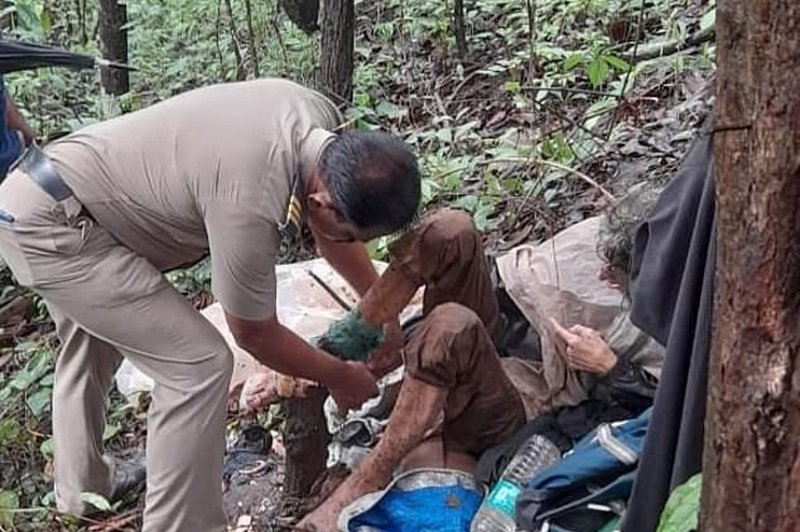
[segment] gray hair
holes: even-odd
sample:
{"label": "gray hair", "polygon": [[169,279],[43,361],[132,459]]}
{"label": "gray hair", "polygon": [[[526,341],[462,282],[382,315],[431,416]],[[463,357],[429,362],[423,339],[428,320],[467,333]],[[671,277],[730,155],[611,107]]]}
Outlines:
{"label": "gray hair", "polygon": [[639,226],[646,218],[661,192],[661,188],[645,182],[632,187],[625,196],[610,206],[605,213],[599,230],[598,241],[598,253],[607,268],[616,270],[628,275],[631,268],[633,238]]}

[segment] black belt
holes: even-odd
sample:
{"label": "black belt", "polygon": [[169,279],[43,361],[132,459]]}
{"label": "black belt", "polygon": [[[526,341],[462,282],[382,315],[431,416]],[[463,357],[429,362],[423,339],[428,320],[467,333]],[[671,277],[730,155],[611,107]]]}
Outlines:
{"label": "black belt", "polygon": [[21,157],[15,163],[11,170],[17,168],[24,172],[47,193],[57,201],[62,201],[74,195],[73,192],[63,180],[47,154],[37,146],[31,145],[25,151]]}

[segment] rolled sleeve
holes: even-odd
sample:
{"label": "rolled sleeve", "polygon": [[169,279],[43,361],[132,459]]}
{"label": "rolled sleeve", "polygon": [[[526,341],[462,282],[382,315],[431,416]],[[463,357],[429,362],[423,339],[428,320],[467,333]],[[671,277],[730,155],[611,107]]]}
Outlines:
{"label": "rolled sleeve", "polygon": [[215,202],[206,207],[205,221],[210,251],[212,274],[212,292],[225,311],[242,319],[257,320],[267,319],[276,313],[276,288],[275,265],[279,241],[277,226],[259,206],[228,202]]}

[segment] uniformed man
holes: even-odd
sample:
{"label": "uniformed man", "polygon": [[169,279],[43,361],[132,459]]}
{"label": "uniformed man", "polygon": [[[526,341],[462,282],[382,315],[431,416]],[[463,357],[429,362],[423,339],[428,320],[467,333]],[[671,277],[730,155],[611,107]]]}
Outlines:
{"label": "uniformed man", "polygon": [[56,499],[59,510],[79,515],[92,511],[81,500],[82,491],[111,496],[114,490],[114,469],[102,450],[107,396],[116,369],[123,356],[155,380],[148,420],[145,532],[220,531],[226,527],[221,494],[225,407],[233,357],[222,336],[165,279],[162,272],[193,263],[210,253],[213,294],[222,305],[235,340],[259,360],[279,372],[324,383],[341,407],[355,407],[376,392],[375,378],[363,364],[344,362],[312,347],[276,320],[274,266],[281,232],[307,221],[320,252],[362,295],[378,277],[361,242],[404,228],[412,219],[420,199],[420,180],[415,159],[403,142],[389,134],[356,132],[333,134],[343,120],[335,106],[321,95],[288,81],[274,79],[218,85],[191,91],[146,109],[85,128],[49,145],[44,152],[30,148],[0,187],[0,209],[7,215],[0,225],[0,252],[21,284],[41,294],[51,311],[63,346],[56,364],[53,413]]}

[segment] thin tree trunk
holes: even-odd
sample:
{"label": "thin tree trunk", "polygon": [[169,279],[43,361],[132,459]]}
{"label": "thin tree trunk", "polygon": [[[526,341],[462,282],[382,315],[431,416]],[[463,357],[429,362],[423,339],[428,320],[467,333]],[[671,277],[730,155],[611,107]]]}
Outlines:
{"label": "thin tree trunk", "polygon": [[717,5],[718,69],[715,153],[718,200],[718,244],[715,311],[710,380],[709,424],[704,455],[704,475],[701,528],[708,532],[800,531],[800,452],[800,258],[800,40],[800,4],[795,0],[724,0]]}
{"label": "thin tree trunk", "polygon": [[318,18],[319,18],[320,0],[279,0],[278,4],[283,10],[291,21],[307,34],[311,34],[319,29]]}
{"label": "thin tree trunk", "polygon": [[238,31],[236,27],[235,19],[233,10],[231,0],[225,0],[226,8],[228,12],[229,31],[231,36],[231,43],[236,63],[236,80],[239,81],[246,79],[246,73],[244,68],[244,64],[238,40]]}
{"label": "thin tree trunk", "polygon": [[454,0],[453,15],[453,22],[458,58],[461,63],[465,60],[467,53],[467,49],[465,24],[463,0]]}
{"label": "thin tree trunk", "polygon": [[82,45],[87,45],[86,13],[85,6],[85,0],[74,0],[74,4],[78,21],[78,29],[80,37],[80,41]]}
{"label": "thin tree trunk", "polygon": [[[123,29],[127,21],[127,14],[126,5],[116,0],[100,0],[99,32],[102,54],[104,58],[124,63],[128,63],[128,47],[127,30]],[[104,89],[108,94],[121,95],[129,91],[129,76],[128,71],[120,69],[104,69],[101,74],[101,82]],[[83,31],[85,31],[85,15],[82,20]]]}
{"label": "thin tree trunk", "polygon": [[327,431],[327,426],[323,410],[323,406],[327,392],[317,389],[307,398],[290,399],[286,401],[287,420],[284,430],[284,444],[286,451],[286,463],[284,489],[287,495],[301,498],[308,495],[314,483],[324,470],[327,458],[327,446],[331,438]]}
{"label": "thin tree trunk", "polygon": [[355,15],[354,0],[324,0],[322,7],[322,26],[319,83],[322,90],[338,104],[343,103],[350,103],[352,98],[352,81],[354,69],[354,37]]}
{"label": "thin tree trunk", "polygon": [[249,48],[254,74],[256,78],[260,77],[259,56],[259,46],[257,36],[254,29],[251,0],[245,0],[246,13],[249,38]]}

